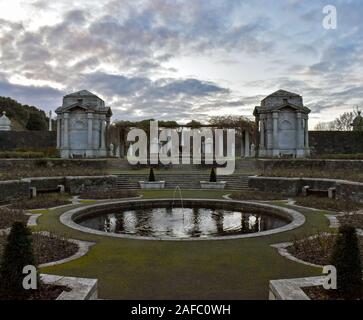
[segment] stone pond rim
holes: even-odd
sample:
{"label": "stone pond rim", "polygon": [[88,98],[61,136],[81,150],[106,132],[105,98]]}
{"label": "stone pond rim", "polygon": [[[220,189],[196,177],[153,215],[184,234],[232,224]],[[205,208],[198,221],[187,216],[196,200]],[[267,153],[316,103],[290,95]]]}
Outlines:
{"label": "stone pond rim", "polygon": [[[181,238],[159,237],[136,236],[132,235],[113,233],[109,233],[85,227],[75,222],[75,220],[108,212],[119,209],[142,209],[146,207],[151,208],[157,208],[171,206],[173,199],[168,198],[166,199],[153,199],[125,200],[111,201],[106,203],[89,205],[67,211],[60,216],[60,222],[71,228],[85,233],[116,238],[136,240],[173,241],[197,241],[228,240],[266,236],[288,231],[295,229],[301,226],[305,223],[305,216],[298,211],[265,203],[249,201],[229,200],[195,199],[183,199],[183,203],[184,207],[203,207],[223,209],[240,209],[263,210],[266,215],[270,214],[279,216],[286,219],[289,219],[289,223],[281,227],[260,232],[237,235],[225,236],[215,236],[207,238]],[[180,206],[180,200],[175,200],[174,205],[176,207]]]}

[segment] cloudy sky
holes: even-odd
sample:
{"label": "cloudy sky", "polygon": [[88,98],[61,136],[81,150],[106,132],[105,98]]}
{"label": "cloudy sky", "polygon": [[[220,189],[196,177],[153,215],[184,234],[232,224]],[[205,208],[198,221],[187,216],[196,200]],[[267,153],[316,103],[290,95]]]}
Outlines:
{"label": "cloudy sky", "polygon": [[[363,108],[363,0],[279,0],[57,0],[0,0],[0,96],[9,96],[23,103],[35,105],[45,110],[53,110],[60,105],[64,94],[83,89],[87,89],[99,95],[113,108],[114,119],[174,119],[183,122],[191,119],[206,120],[209,116],[230,114],[251,116],[254,107],[264,96],[280,88],[302,94],[306,105],[312,109],[310,128],[318,122],[331,120],[344,111],[351,111],[356,104]],[[323,29],[323,7],[328,4],[336,6],[338,17],[337,30]]]}

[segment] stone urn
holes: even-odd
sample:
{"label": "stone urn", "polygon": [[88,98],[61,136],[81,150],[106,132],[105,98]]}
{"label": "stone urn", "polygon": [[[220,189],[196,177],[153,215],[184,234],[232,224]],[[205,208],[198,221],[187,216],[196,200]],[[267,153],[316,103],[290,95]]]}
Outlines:
{"label": "stone urn", "polygon": [[140,188],[143,189],[164,189],[165,187],[165,181],[151,181],[153,182],[147,181],[139,181]]}
{"label": "stone urn", "polygon": [[216,189],[221,190],[225,188],[226,182],[224,181],[213,182],[205,181],[200,181],[201,190],[202,189]]}

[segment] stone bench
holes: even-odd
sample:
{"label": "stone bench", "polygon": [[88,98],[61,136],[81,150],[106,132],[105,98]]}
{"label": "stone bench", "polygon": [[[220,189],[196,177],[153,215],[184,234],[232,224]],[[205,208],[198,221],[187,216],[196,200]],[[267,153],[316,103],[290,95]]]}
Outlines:
{"label": "stone bench", "polygon": [[302,192],[303,196],[305,196],[314,195],[320,197],[327,197],[333,199],[335,199],[336,195],[336,188],[328,188],[327,190],[325,189],[314,189],[309,187],[311,186],[305,186],[302,188]]}
{"label": "stone bench", "polygon": [[65,192],[65,186],[63,185],[58,185],[57,188],[53,188],[39,189],[35,188],[37,187],[32,187],[30,188],[30,192],[31,198],[35,198],[38,194],[58,193],[62,193],[61,194]]}

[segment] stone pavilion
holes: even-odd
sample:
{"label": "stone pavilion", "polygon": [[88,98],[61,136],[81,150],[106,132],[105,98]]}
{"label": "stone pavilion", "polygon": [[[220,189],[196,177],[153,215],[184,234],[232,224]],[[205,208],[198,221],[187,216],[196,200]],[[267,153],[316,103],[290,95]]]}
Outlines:
{"label": "stone pavilion", "polygon": [[87,90],[84,90],[64,96],[62,106],[56,109],[57,119],[57,147],[60,151],[62,158],[81,158],[104,157],[108,156],[107,139],[107,133],[112,113],[111,109],[105,106],[105,102],[100,98]]}

